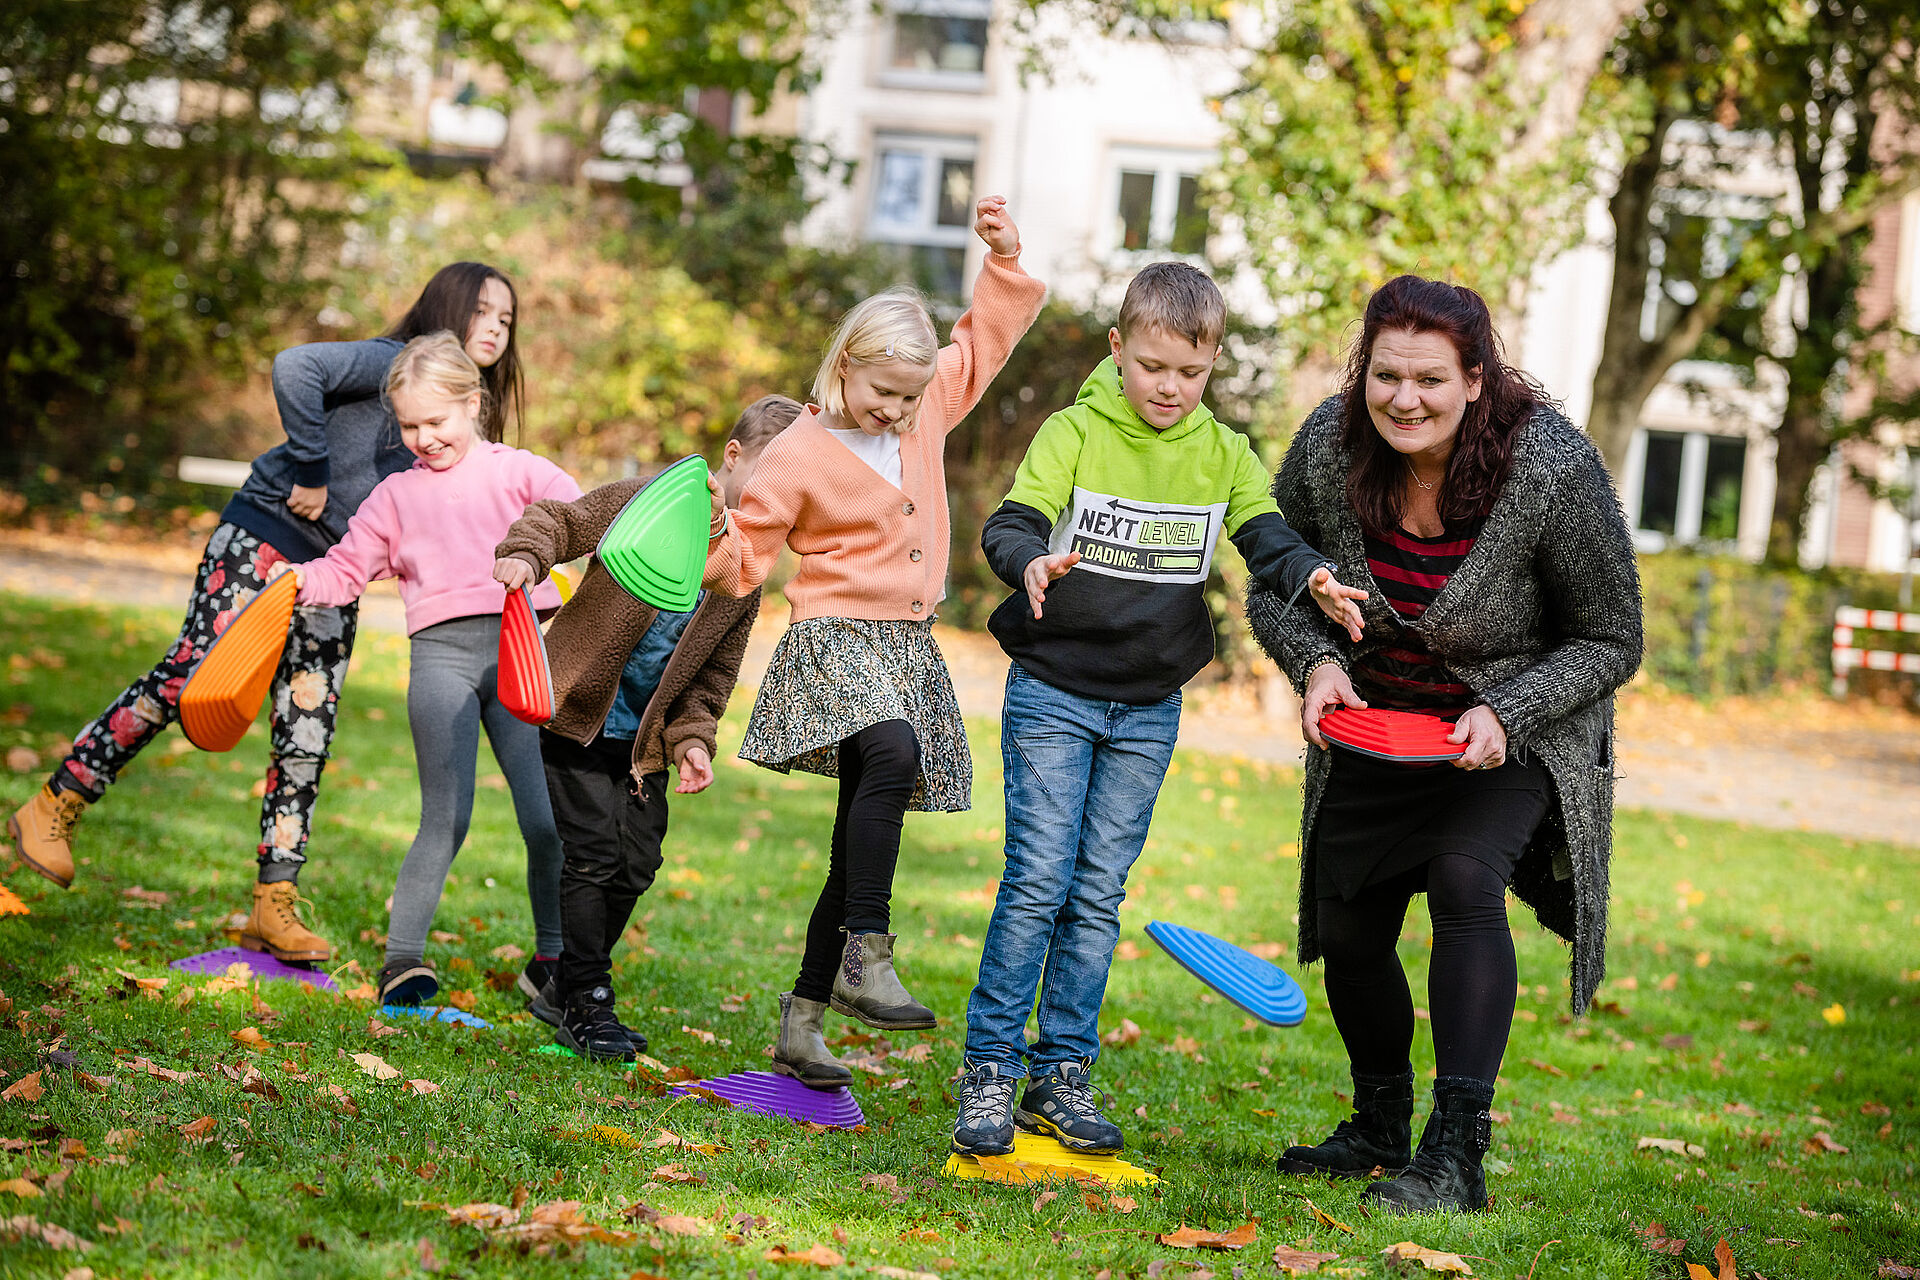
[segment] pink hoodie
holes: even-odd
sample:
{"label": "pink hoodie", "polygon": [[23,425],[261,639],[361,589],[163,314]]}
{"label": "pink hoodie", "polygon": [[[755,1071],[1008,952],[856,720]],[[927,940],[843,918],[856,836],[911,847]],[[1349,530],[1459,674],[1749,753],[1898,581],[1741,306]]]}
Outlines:
{"label": "pink hoodie", "polygon": [[[505,589],[492,576],[495,546],[530,504],[547,498],[570,502],[582,496],[577,483],[556,464],[529,452],[477,439],[465,457],[450,470],[436,472],[419,463],[378,483],[350,521],[345,537],[322,558],[305,563],[299,605],[341,605],[357,600],[370,580],[398,578],[410,635],[449,619],[501,612]],[[532,590],[537,611],[557,609],[562,601],[550,579]]]}

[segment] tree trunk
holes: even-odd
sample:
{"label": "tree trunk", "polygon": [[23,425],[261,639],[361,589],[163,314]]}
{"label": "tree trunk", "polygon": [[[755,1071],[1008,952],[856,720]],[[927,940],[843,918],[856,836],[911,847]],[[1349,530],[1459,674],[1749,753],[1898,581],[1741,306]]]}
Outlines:
{"label": "tree trunk", "polygon": [[1652,232],[1650,216],[1661,171],[1665,140],[1675,118],[1663,110],[1655,119],[1643,148],[1625,162],[1609,210],[1614,225],[1613,268],[1602,347],[1592,386],[1592,406],[1586,427],[1616,478],[1622,473],[1640,408],[1665,368],[1655,370],[1648,376],[1653,345],[1642,338],[1641,320],[1650,267]]}

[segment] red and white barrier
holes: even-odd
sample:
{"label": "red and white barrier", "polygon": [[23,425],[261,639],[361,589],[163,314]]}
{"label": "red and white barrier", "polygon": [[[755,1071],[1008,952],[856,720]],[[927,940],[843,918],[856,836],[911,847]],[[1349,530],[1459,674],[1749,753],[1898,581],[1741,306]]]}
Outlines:
{"label": "red and white barrier", "polygon": [[1903,632],[1920,634],[1920,613],[1842,607],[1836,610],[1832,641],[1833,693],[1836,697],[1846,694],[1849,670],[1858,668],[1920,674],[1920,654],[1854,647],[1854,630]]}

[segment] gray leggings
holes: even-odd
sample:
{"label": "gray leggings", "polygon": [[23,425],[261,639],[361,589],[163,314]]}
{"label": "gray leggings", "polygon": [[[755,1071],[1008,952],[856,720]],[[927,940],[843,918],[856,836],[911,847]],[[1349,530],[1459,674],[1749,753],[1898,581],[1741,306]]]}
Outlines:
{"label": "gray leggings", "polygon": [[421,958],[448,871],[468,832],[473,804],[479,731],[482,726],[509,785],[527,854],[527,884],[535,924],[536,954],[558,956],[562,949],[559,890],[563,856],[548,798],[537,728],[512,716],[495,696],[500,618],[484,615],[453,619],[427,628],[411,636],[408,708],[421,791],[421,823],[396,880],[387,943],[387,960]]}

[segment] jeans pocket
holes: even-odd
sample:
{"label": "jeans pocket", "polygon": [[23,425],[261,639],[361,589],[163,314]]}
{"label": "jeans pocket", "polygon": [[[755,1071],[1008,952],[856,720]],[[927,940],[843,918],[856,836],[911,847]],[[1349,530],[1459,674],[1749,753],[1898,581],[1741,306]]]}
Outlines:
{"label": "jeans pocket", "polygon": [[1005,734],[1005,741],[1017,753],[1036,784],[1051,799],[1054,795],[1046,783],[1044,777],[1017,737],[1011,734]]}

